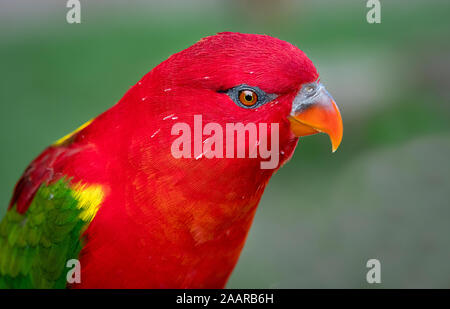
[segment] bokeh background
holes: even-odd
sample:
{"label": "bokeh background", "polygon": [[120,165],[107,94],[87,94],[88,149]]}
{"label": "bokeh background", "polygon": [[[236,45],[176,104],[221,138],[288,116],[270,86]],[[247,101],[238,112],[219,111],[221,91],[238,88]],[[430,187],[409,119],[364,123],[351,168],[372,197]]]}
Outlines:
{"label": "bokeh background", "polygon": [[[170,55],[187,47],[202,37],[223,31],[264,33],[289,41],[304,50],[317,66],[323,81],[340,106],[344,121],[344,138],[340,149],[332,155],[326,135],[303,138],[293,159],[273,177],[261,202],[240,260],[228,284],[232,288],[450,288],[450,58],[450,1],[382,1],[381,24],[367,24],[365,0],[341,1],[272,1],[266,0],[224,1],[141,1],[81,0],[82,24],[66,24],[66,0],[0,0],[0,217],[4,214],[14,185],[26,166],[44,147],[114,104],[143,75]],[[380,259],[382,284],[369,285],[366,281],[366,261],[372,258]]]}

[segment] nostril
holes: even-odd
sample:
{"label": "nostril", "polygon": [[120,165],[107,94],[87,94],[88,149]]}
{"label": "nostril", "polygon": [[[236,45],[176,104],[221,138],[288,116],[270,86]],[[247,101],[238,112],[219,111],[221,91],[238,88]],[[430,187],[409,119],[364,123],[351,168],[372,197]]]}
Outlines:
{"label": "nostril", "polygon": [[314,95],[317,91],[318,87],[318,84],[316,83],[312,83],[310,84],[304,85],[301,91],[306,97],[310,97]]}
{"label": "nostril", "polygon": [[305,91],[306,93],[311,94],[315,89],[315,87],[311,85],[309,85],[305,87]]}

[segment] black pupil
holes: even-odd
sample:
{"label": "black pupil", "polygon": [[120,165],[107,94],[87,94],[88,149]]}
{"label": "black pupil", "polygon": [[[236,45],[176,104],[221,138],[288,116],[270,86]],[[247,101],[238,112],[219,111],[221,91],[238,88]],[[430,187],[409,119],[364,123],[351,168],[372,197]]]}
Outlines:
{"label": "black pupil", "polygon": [[250,103],[253,99],[253,95],[249,92],[248,92],[245,94],[245,98],[247,102],[248,100]]}

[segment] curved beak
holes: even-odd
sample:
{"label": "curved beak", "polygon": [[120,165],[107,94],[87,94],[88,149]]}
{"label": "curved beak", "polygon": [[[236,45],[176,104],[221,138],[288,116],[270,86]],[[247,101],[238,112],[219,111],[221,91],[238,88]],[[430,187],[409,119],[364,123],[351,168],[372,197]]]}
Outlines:
{"label": "curved beak", "polygon": [[332,96],[328,93],[323,85],[319,83],[314,83],[314,89],[310,88],[309,89],[311,93],[308,94],[304,89],[300,90],[293,101],[291,113],[289,117],[292,132],[298,137],[324,132],[329,135],[332,146],[332,151],[335,152],[339,146],[341,142],[343,134],[343,126],[341,116],[338,108]]}

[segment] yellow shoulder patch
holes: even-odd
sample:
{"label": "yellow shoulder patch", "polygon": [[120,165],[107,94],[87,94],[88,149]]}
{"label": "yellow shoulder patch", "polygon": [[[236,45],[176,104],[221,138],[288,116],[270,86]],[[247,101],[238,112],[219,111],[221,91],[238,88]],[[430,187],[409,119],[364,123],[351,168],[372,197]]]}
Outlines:
{"label": "yellow shoulder patch", "polygon": [[104,199],[105,195],[105,191],[102,186],[97,184],[89,185],[78,183],[73,188],[73,197],[79,201],[77,208],[81,209],[82,211],[79,216],[81,220],[87,222],[91,222],[95,216],[100,206]]}
{"label": "yellow shoulder patch", "polygon": [[91,119],[72,132],[64,136],[53,143],[52,146],[61,146],[65,144],[70,141],[71,138],[77,133],[92,123],[93,119]]}

